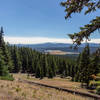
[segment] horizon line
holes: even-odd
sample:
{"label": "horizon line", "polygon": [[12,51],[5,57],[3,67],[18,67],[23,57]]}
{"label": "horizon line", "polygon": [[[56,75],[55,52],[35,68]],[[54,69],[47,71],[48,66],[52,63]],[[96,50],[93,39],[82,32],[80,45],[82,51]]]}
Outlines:
{"label": "horizon line", "polygon": [[[56,38],[42,37],[15,37],[5,36],[4,38],[5,42],[7,42],[11,44],[37,44],[50,43],[67,43],[72,44],[73,43],[71,39],[69,38]],[[100,43],[100,39],[90,39],[92,40],[87,42],[90,43],[98,43],[99,44]],[[84,42],[86,41],[82,42],[82,43],[86,43]]]}

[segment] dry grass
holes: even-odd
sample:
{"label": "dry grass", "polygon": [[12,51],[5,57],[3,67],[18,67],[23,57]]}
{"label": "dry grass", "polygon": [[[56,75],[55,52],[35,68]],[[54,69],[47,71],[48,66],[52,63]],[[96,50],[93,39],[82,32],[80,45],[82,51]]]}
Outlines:
{"label": "dry grass", "polygon": [[80,54],[76,52],[66,52],[59,50],[50,50],[52,51],[48,52],[49,54],[54,55],[61,55],[74,54]]}
{"label": "dry grass", "polygon": [[21,83],[17,81],[12,81],[14,82],[9,81],[6,81],[0,80],[0,100],[94,100],[90,98],[86,98],[72,94],[56,90],[55,89],[51,89],[47,88],[34,85],[32,85],[25,83]]}
{"label": "dry grass", "polygon": [[[12,81],[8,81],[0,80],[0,100],[95,100],[87,97],[84,97],[77,95],[61,91],[54,89],[52,89],[48,88],[35,85],[33,85],[26,83],[22,83],[19,81],[19,77],[22,78],[22,77],[24,78],[27,76],[20,74],[22,75],[15,74],[17,75],[13,75],[16,77],[16,80]],[[59,77],[58,79],[56,78],[57,79],[52,79],[55,81],[59,81]],[[46,82],[47,80],[52,81],[48,79],[44,79]],[[36,81],[40,79],[34,79]],[[62,79],[63,83],[65,80]]]}
{"label": "dry grass", "polygon": [[[41,80],[37,78],[33,77],[30,76],[28,79],[28,80],[41,83],[44,84],[55,86],[63,88],[71,89],[74,90],[83,92],[87,93],[85,92],[89,93],[87,89],[83,88],[81,88],[81,84],[78,82],[74,82],[70,81],[70,79],[63,78],[57,77],[56,77],[52,79],[45,78]],[[27,79],[27,75],[25,74],[19,74],[21,75],[18,74],[13,75],[18,78],[16,79],[24,78],[22,79]]]}

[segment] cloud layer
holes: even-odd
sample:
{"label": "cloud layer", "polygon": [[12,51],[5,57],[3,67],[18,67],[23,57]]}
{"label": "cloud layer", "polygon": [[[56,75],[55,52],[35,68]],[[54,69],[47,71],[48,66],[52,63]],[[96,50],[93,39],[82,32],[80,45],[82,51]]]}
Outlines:
{"label": "cloud layer", "polygon": [[[49,42],[62,43],[72,43],[72,40],[71,39],[63,38],[54,38],[40,37],[4,37],[4,39],[5,41],[10,43],[11,44],[37,44]],[[92,40],[88,42],[90,43],[100,43],[100,39],[91,39]]]}

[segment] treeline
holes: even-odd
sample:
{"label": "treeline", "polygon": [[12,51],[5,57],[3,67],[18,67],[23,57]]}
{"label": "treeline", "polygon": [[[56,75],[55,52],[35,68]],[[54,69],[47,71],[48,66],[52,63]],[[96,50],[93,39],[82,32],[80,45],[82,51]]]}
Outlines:
{"label": "treeline", "polygon": [[63,58],[56,56],[49,55],[47,54],[43,54],[34,50],[30,48],[24,47],[18,47],[14,45],[15,46],[8,46],[9,51],[11,56],[12,61],[13,69],[11,68],[10,72],[16,73],[20,72],[22,73],[26,73],[35,75],[36,78],[41,78],[45,77],[52,78],[57,75],[61,75],[62,77],[69,76],[73,76],[74,68],[73,70],[74,66],[74,60],[70,60],[70,59]]}

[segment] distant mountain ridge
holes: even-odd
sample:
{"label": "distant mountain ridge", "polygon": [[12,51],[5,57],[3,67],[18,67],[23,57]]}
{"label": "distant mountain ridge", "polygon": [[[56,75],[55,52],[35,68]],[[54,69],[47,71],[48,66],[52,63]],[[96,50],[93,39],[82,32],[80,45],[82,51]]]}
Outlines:
{"label": "distant mountain ridge", "polygon": [[[34,48],[47,48],[50,47],[48,48],[53,47],[68,47],[73,46],[73,44],[65,43],[53,43],[47,42],[49,43],[36,44],[17,44],[17,46],[26,46]],[[89,43],[89,46],[92,47],[100,47],[100,44],[96,43]],[[86,45],[86,43],[83,43],[79,46],[81,47],[85,47]]]}
{"label": "distant mountain ridge", "polygon": [[[28,47],[36,50],[41,52],[45,52],[45,50],[59,50],[67,52],[79,52],[79,53],[83,51],[83,50],[86,45],[86,43],[81,44],[79,48],[75,50],[76,49],[73,49],[69,48],[74,45],[66,43],[52,43],[48,42],[50,43],[36,44],[16,44],[17,46],[22,47],[23,46],[24,47]],[[97,49],[98,48],[100,47],[100,44],[94,43],[89,43],[91,53],[95,52]]]}

